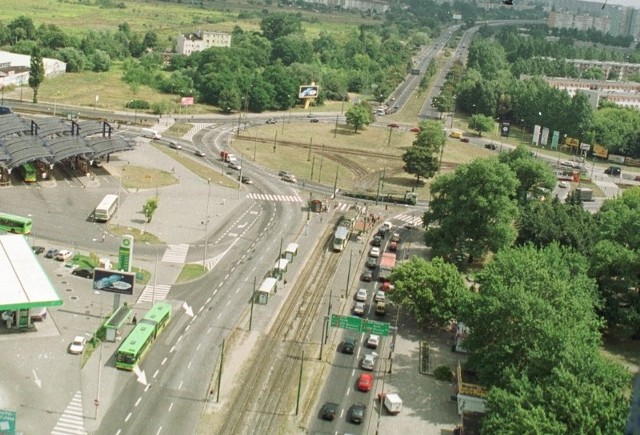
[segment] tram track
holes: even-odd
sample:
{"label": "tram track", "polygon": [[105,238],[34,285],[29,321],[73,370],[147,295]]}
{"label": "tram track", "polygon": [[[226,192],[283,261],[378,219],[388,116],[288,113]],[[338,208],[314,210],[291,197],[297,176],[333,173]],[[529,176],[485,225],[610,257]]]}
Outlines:
{"label": "tram track", "polygon": [[[322,235],[311,257],[319,260],[309,262],[302,271],[285,302],[272,328],[254,350],[254,357],[249,367],[245,369],[246,376],[234,400],[220,433],[234,434],[257,433],[279,433],[293,414],[293,407],[299,370],[305,347],[309,345],[309,336],[317,319],[325,289],[330,283],[340,256],[330,251],[334,227],[330,226]],[[303,359],[311,359],[311,354],[307,351]]]}

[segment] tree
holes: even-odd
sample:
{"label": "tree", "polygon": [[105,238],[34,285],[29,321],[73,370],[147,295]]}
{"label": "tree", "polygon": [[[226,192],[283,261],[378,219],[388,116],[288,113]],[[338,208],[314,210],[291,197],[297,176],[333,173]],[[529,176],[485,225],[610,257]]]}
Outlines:
{"label": "tree", "polygon": [[468,124],[469,128],[477,132],[480,137],[483,132],[489,132],[495,129],[495,126],[493,118],[482,114],[474,114],[470,119]]}
{"label": "tree", "polygon": [[501,153],[499,157],[500,162],[507,164],[514,172],[519,182],[517,193],[518,202],[522,205],[527,203],[529,196],[539,197],[538,192],[543,191],[551,191],[556,185],[556,176],[548,164],[544,161],[534,158],[531,153],[525,146],[519,145],[517,148],[507,153]]}
{"label": "tree", "polygon": [[154,214],[158,207],[158,197],[153,197],[155,198],[151,198],[146,201],[143,207],[143,213],[147,220],[147,223],[150,223]]}
{"label": "tree", "polygon": [[401,305],[403,310],[408,310],[419,323],[427,323],[431,325],[443,326],[458,316],[458,308],[469,298],[471,294],[455,266],[446,262],[441,258],[437,257],[429,262],[416,256],[409,261],[398,266],[393,270],[390,279],[395,284],[395,291],[389,294],[389,299],[393,302]]}
{"label": "tree", "polygon": [[468,164],[458,167],[454,173],[442,175],[435,180],[431,187],[432,199],[429,210],[425,213],[424,224],[428,228],[425,235],[425,240],[428,246],[432,246],[435,256],[451,256],[457,254],[467,254],[469,262],[482,257],[489,252],[496,252],[505,247],[509,246],[515,241],[517,234],[515,224],[518,213],[518,208],[513,200],[518,184],[515,175],[508,166],[493,159],[478,159]]}
{"label": "tree", "polygon": [[471,330],[464,344],[470,352],[468,363],[477,370],[483,384],[489,386],[508,386],[510,376],[515,373],[527,376],[532,382],[537,382],[549,376],[555,367],[565,366],[574,368],[574,373],[578,373],[589,359],[597,357],[599,350],[601,321],[593,308],[600,306],[595,281],[587,275],[588,263],[585,257],[567,248],[554,244],[538,249],[530,245],[506,248],[498,252],[493,259],[478,275],[480,289],[476,297],[468,304],[462,308],[460,317]]}
{"label": "tree", "polygon": [[407,173],[415,175],[418,183],[421,177],[426,178],[430,178],[434,176],[440,167],[439,155],[446,140],[446,134],[439,122],[435,121],[426,121],[420,124],[420,131],[417,135],[412,146],[403,154],[402,158],[405,164],[404,169]]}
{"label": "tree", "polygon": [[373,121],[372,116],[371,110],[366,103],[363,103],[354,105],[345,112],[346,124],[354,126],[354,132],[357,133],[358,129],[364,126],[369,124]]}
{"label": "tree", "polygon": [[44,72],[44,65],[42,56],[39,49],[36,47],[34,47],[31,53],[29,76],[28,82],[29,86],[33,89],[33,103],[36,104],[38,103],[38,94],[39,88],[43,81],[45,77]]}
{"label": "tree", "polygon": [[95,50],[94,54],[91,57],[92,71],[97,72],[105,72],[110,70],[111,64],[111,59],[109,55],[105,52],[101,50]]}
{"label": "tree", "polygon": [[263,18],[260,24],[260,28],[265,38],[271,41],[275,41],[277,39],[294,33],[298,33],[302,32],[301,18],[298,14],[277,13],[271,14]]}

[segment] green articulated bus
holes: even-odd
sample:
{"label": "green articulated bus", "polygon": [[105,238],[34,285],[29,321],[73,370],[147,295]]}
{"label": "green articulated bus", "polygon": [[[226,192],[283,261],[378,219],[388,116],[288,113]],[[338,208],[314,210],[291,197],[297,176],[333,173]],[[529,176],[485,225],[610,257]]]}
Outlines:
{"label": "green articulated bus", "polygon": [[0,231],[11,233],[24,234],[30,234],[32,226],[32,221],[30,218],[18,216],[6,213],[0,213]]}
{"label": "green articulated bus", "polygon": [[131,370],[141,361],[154,342],[170,321],[172,312],[172,306],[164,301],[153,305],[150,311],[146,313],[119,347],[116,353],[116,367],[120,369]]}

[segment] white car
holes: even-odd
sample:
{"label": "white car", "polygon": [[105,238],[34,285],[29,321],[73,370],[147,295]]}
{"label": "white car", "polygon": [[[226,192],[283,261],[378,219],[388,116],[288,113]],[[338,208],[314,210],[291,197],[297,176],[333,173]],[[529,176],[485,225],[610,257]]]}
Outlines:
{"label": "white car", "polygon": [[86,342],[86,341],[85,337],[81,336],[76,336],[73,340],[71,344],[69,346],[69,353],[74,354],[81,354],[83,353]]}
{"label": "white car", "polygon": [[371,257],[378,258],[380,255],[380,248],[378,247],[373,247],[370,252],[369,255]]}
{"label": "white car", "polygon": [[362,302],[366,302],[367,298],[367,289],[362,288],[358,290],[356,294],[356,301]]}
{"label": "white car", "polygon": [[387,221],[384,221],[382,225],[383,228],[386,228],[387,231],[391,230],[393,228],[393,224],[391,222]]}
{"label": "white car", "polygon": [[558,183],[558,187],[561,188],[566,188],[568,187],[568,183],[565,181],[561,181]]}
{"label": "white car", "polygon": [[353,311],[354,315],[363,316],[365,311],[365,304],[362,302],[357,302],[354,306]]}
{"label": "white car", "polygon": [[374,370],[375,363],[375,359],[376,353],[371,353],[373,354],[366,354],[363,358],[361,364],[362,369],[372,371]]}
{"label": "white car", "polygon": [[386,299],[385,292],[381,290],[377,290],[374,296],[374,301],[377,302],[385,302]]}
{"label": "white car", "polygon": [[241,165],[239,163],[235,162],[232,162],[228,164],[228,166],[229,168],[237,170],[241,170]]}
{"label": "white car", "polygon": [[72,259],[73,254],[71,251],[67,250],[61,250],[59,251],[58,251],[55,258],[59,261],[65,261],[70,259],[71,257]]}
{"label": "white car", "polygon": [[375,349],[377,348],[380,342],[380,337],[379,335],[371,334],[368,339],[367,342],[367,347]]}
{"label": "white car", "polygon": [[285,181],[293,183],[296,183],[297,181],[295,175],[287,173],[286,173],[282,176],[282,180]]}

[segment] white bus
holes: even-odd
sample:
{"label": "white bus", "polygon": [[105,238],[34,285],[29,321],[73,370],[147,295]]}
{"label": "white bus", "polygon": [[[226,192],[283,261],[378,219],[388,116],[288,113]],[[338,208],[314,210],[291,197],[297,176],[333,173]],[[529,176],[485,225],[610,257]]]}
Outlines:
{"label": "white bus", "polygon": [[94,212],[94,220],[96,221],[107,222],[115,212],[118,206],[118,195],[112,194],[107,194],[102,200],[96,208]]}
{"label": "white bus", "polygon": [[143,137],[151,139],[158,140],[162,138],[162,136],[155,130],[147,128],[142,128],[141,131]]}

